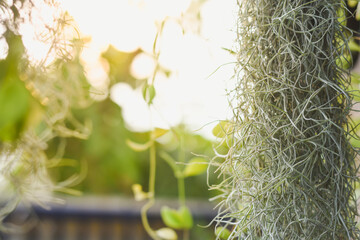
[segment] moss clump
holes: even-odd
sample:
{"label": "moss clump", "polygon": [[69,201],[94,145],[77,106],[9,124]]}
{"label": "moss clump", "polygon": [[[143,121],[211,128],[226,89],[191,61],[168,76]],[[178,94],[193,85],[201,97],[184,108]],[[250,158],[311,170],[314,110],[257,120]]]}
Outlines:
{"label": "moss clump", "polygon": [[357,168],[355,161],[357,151],[349,144],[349,139],[353,132],[348,116],[352,106],[352,95],[347,91],[350,81],[349,73],[339,65],[348,49],[349,31],[340,23],[338,14],[345,4],[338,0],[239,0],[238,41],[240,50],[238,54],[237,87],[230,94],[234,101],[233,109],[235,114],[230,149],[218,169],[224,179],[222,183],[215,187],[224,193],[218,196],[222,200],[219,206],[219,216],[214,220],[221,224],[225,224],[233,229],[229,239],[325,239],[360,239],[359,231],[356,227],[355,217],[357,213],[354,190]]}

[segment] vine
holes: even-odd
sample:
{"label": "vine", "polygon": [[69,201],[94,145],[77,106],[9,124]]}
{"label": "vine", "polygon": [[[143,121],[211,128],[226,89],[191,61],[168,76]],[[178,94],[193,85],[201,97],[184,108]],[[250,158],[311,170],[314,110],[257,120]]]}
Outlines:
{"label": "vine", "polygon": [[[142,186],[138,184],[133,185],[133,192],[137,201],[141,201],[147,199],[147,203],[141,208],[141,217],[143,225],[146,231],[151,238],[157,240],[174,240],[179,238],[175,230],[183,230],[183,240],[188,240],[190,237],[189,231],[193,226],[193,218],[190,210],[186,205],[185,182],[185,178],[198,175],[203,173],[207,170],[208,161],[200,157],[195,157],[187,161],[184,156],[184,150],[181,132],[174,129],[169,130],[158,128],[154,128],[150,133],[149,140],[147,143],[141,144],[127,140],[127,145],[135,151],[144,151],[149,149],[149,159],[150,163],[148,192],[144,192]],[[177,160],[165,151],[161,151],[159,155],[171,168],[178,183],[178,193],[179,209],[174,209],[164,205],[161,209],[161,216],[166,227],[155,230],[151,227],[147,217],[147,212],[155,203],[156,159],[157,161],[156,146],[156,139],[171,131],[175,136],[179,143],[179,152]],[[144,83],[142,91],[144,100],[146,101],[149,107],[153,107],[153,101],[156,96],[156,90],[154,86],[157,73],[164,70],[159,63],[161,35],[165,25],[168,21],[173,19],[167,17],[158,24],[158,31],[154,40],[152,56],[155,62],[155,66],[152,76]]]}

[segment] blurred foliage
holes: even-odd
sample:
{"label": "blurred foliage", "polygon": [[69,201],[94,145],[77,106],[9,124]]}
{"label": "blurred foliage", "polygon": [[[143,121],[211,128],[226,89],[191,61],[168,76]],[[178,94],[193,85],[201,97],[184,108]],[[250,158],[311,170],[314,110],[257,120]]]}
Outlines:
{"label": "blurred foliage", "polygon": [[[0,214],[0,231],[2,221],[16,206],[20,202],[25,200],[45,206],[50,201],[57,201],[51,194],[55,192],[78,194],[111,195],[115,194],[132,196],[131,186],[138,186],[148,188],[149,178],[149,156],[147,152],[135,151],[129,142],[142,144],[148,142],[150,136],[152,147],[157,149],[156,155],[156,197],[177,197],[182,188],[185,198],[184,180],[186,183],[186,197],[209,198],[210,193],[206,184],[206,170],[208,162],[203,157],[212,158],[212,142],[189,130],[183,125],[175,126],[168,130],[155,129],[151,132],[131,132],[125,126],[121,108],[108,98],[94,103],[90,96],[90,87],[81,58],[81,53],[84,41],[80,36],[65,36],[68,31],[78,33],[71,24],[71,18],[66,12],[54,19],[54,25],[45,27],[39,38],[43,43],[49,44],[48,54],[40,61],[31,60],[23,43],[21,35],[17,29],[23,20],[20,16],[26,10],[30,17],[33,6],[31,0],[20,0],[7,3],[0,0],[0,14],[3,6],[10,14],[13,23],[0,19],[0,26],[5,26],[6,31],[0,38],[4,38],[8,47],[8,51],[4,59],[0,61],[0,166],[0,191],[11,189],[12,199]],[[135,79],[130,73],[130,67],[134,58],[143,51],[139,49],[130,53],[122,52],[110,45],[101,56],[108,65],[109,88],[120,82],[129,84],[133,88],[142,87],[145,101],[150,105],[155,97],[154,79],[158,70],[169,76],[170,72],[157,64],[150,84],[142,79]],[[176,210],[168,208],[162,214],[167,220],[166,224],[177,229],[189,229],[193,227],[193,219],[190,211],[185,205]],[[172,229],[164,228],[157,231],[158,236],[175,233]],[[192,234],[207,235],[209,231],[199,231],[195,229]],[[163,158],[165,152],[168,159],[173,159],[172,165]],[[178,178],[182,179],[182,187],[178,183]],[[49,7],[54,3],[49,1]],[[2,184],[4,178],[6,184]]]}
{"label": "blurred foliage", "polygon": [[[134,151],[134,148],[142,147],[141,142],[146,148],[150,132],[132,132],[127,129],[123,120],[121,108],[108,98],[84,109],[76,109],[73,116],[81,121],[89,120],[92,124],[92,131],[87,140],[81,140],[73,138],[68,139],[64,153],[64,159],[80,159],[82,164],[72,164],[52,169],[51,173],[55,181],[62,181],[77,174],[83,168],[87,168],[87,173],[75,188],[87,194],[119,194],[132,195],[131,188],[132,184],[139,184],[144,187],[148,185],[149,173],[148,152]],[[156,179],[156,194],[165,197],[176,197],[178,193],[176,178],[172,169],[162,158],[161,153],[165,152],[174,159],[182,159],[184,169],[186,164],[197,154],[203,155],[209,158],[213,157],[212,142],[186,129],[184,125],[174,127],[171,131],[156,142],[157,154]],[[100,56],[109,64],[108,75],[110,82],[109,88],[119,82],[127,83],[134,88],[139,87],[144,84],[144,80],[133,78],[130,73],[130,67],[133,60],[142,50],[127,53],[120,51],[110,45],[106,51]],[[198,197],[207,198],[211,195],[206,184],[206,174],[185,179],[187,188],[186,195],[190,197]],[[48,150],[48,155],[54,155],[60,139],[53,139]],[[160,68],[159,71],[166,71]]]}
{"label": "blurred foliage", "polygon": [[[76,174],[61,182],[52,181],[47,170],[63,164],[69,164],[69,161],[62,161],[63,149],[61,144],[55,147],[54,155],[48,156],[45,151],[50,140],[54,138],[63,139],[67,137],[87,138],[89,130],[88,126],[74,117],[71,107],[80,108],[88,106],[92,101],[89,97],[89,86],[79,59],[82,44],[82,40],[75,35],[67,36],[66,32],[76,32],[71,24],[72,19],[52,2],[37,2],[29,0],[15,0],[13,1],[0,1],[0,27],[2,31],[0,35],[1,48],[6,50],[1,54],[0,67],[0,187],[2,205],[0,209],[0,231],[16,231],[16,226],[10,226],[3,224],[4,219],[22,202],[27,206],[33,204],[40,205],[45,207],[49,202],[58,200],[52,195],[54,191],[66,192],[74,194],[78,192],[68,188],[79,182],[81,174]],[[44,45],[48,44],[47,54],[40,60],[36,61],[29,56],[21,34],[22,24],[33,24],[35,21],[42,32],[38,39]],[[52,23],[42,22],[37,15],[32,13],[37,11],[40,4],[45,4],[54,16]]]}
{"label": "blurred foliage", "polygon": [[5,34],[5,38],[9,48],[7,56],[5,59],[0,61],[0,111],[1,115],[0,122],[0,141],[13,141],[17,139],[26,126],[27,118],[31,110],[30,103],[33,100],[30,94],[25,87],[25,84],[21,80],[18,72],[24,52],[24,47],[20,36],[8,30]]}
{"label": "blurred foliage", "polygon": [[130,66],[133,60],[136,56],[142,52],[143,51],[139,49],[133,52],[128,53],[120,51],[110,44],[108,48],[105,52],[102,53],[102,58],[105,59],[109,66],[109,77],[112,83],[124,82],[135,88],[137,82],[135,78],[130,74]]}
{"label": "blurred foliage", "polygon": [[[132,195],[131,189],[131,185],[137,183],[143,186],[147,186],[149,174],[148,171],[149,165],[147,152],[137,152],[130,148],[126,143],[126,139],[130,139],[135,142],[144,143],[148,140],[149,132],[140,133],[132,132],[126,129],[122,116],[121,108],[119,107],[109,99],[95,103],[91,107],[81,110],[77,110],[75,116],[79,119],[91,119],[93,126],[92,131],[88,139],[84,140],[73,138],[67,140],[64,159],[78,159],[88,167],[79,165],[73,166],[65,166],[52,169],[52,175],[56,181],[61,181],[80,171],[81,168],[86,167],[87,171],[86,177],[74,188],[82,191],[86,194],[119,194]],[[179,126],[174,129],[179,132],[183,137],[184,147],[183,154],[185,159],[189,160],[194,157],[193,153],[201,154],[208,156],[212,156],[212,142],[199,135],[194,134],[186,130],[185,126]],[[165,161],[162,161],[160,156],[158,156],[156,189],[157,194],[164,197],[177,197],[176,179],[172,170]],[[186,179],[187,184],[187,196],[192,197],[209,197],[209,192],[206,185],[206,173],[202,175]],[[179,156],[179,140],[174,134],[170,132],[160,140],[165,144],[157,142],[158,152],[165,151],[175,158]],[[55,154],[56,148],[61,140],[55,139],[51,142],[48,152],[49,156]]]}
{"label": "blurred foliage", "polygon": [[[80,37],[69,40],[62,35],[65,28],[72,20],[64,13],[42,36],[44,42],[50,43],[49,55],[39,62],[31,62],[24,46],[21,35],[16,30],[8,28],[3,36],[9,48],[6,58],[0,61],[0,160],[9,165],[0,177],[11,179],[15,194],[19,191],[19,202],[26,198],[32,202],[43,203],[53,199],[50,195],[55,191],[73,194],[81,192],[87,194],[132,196],[131,186],[139,186],[147,191],[149,180],[149,153],[140,151],[134,151],[134,144],[147,144],[149,136],[156,151],[156,181],[155,192],[157,197],[176,197],[184,188],[182,197],[209,198],[213,193],[208,191],[206,172],[208,161],[213,155],[213,143],[201,136],[188,130],[184,125],[174,126],[168,130],[155,129],[151,132],[132,132],[127,129],[124,122],[121,108],[108,98],[95,103],[90,97],[90,87],[81,58],[81,52],[84,42]],[[156,72],[160,71],[167,76],[171,73],[157,63],[151,81],[136,79],[130,74],[130,67],[134,58],[143,51],[139,49],[131,53],[122,52],[110,45],[101,56],[108,65],[109,90],[114,84],[121,82],[129,84],[133,88],[143,87],[143,98],[150,106],[156,94],[154,83]],[[188,230],[193,227],[192,216],[185,204],[178,209],[165,209],[163,215],[171,227]],[[11,7],[14,16],[18,14],[15,3]],[[158,234],[168,234],[170,229],[164,228]],[[10,148],[3,148],[4,142],[9,143]],[[18,200],[10,207],[15,208]],[[181,177],[182,185],[177,181]],[[201,231],[203,236],[208,231]],[[0,0],[0,4],[8,6]],[[198,234],[196,230],[190,234]],[[172,159],[170,165],[168,159]],[[160,54],[156,53],[155,58]]]}
{"label": "blurred foliage", "polygon": [[358,20],[360,20],[360,1],[356,0],[348,0],[347,3],[349,8],[355,9],[357,10],[354,10],[355,15],[355,19]]}

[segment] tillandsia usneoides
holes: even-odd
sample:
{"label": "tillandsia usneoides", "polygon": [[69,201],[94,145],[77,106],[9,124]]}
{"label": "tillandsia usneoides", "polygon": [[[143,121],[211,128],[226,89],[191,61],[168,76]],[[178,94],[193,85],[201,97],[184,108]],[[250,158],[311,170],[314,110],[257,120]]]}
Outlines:
{"label": "tillandsia usneoides", "polygon": [[348,141],[355,131],[348,117],[353,105],[353,94],[349,91],[350,77],[349,71],[342,68],[341,61],[345,61],[343,55],[349,53],[348,42],[352,32],[343,25],[339,15],[345,7],[345,3],[338,0],[239,0],[237,35],[238,45],[236,87],[231,93],[234,115],[232,130],[229,134],[232,141],[227,154],[223,159],[218,169],[224,181],[215,188],[221,191],[219,209],[219,214],[215,219],[218,225],[226,226],[231,232],[228,239],[278,239],[295,240],[299,239],[330,240],[360,239],[359,230],[356,226],[357,209],[355,195],[355,184],[358,180],[356,159],[357,151]]}

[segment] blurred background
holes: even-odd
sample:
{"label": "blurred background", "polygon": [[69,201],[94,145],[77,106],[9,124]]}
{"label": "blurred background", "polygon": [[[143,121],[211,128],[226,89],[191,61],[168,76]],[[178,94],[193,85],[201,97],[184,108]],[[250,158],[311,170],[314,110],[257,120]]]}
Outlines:
{"label": "blurred background", "polygon": [[[99,1],[71,1],[63,0],[61,5],[73,19],[77,30],[84,41],[84,45],[80,55],[80,63],[84,70],[84,74],[90,85],[90,94],[93,101],[90,106],[74,111],[74,115],[77,119],[90,121],[92,126],[90,136],[85,140],[72,138],[67,139],[63,158],[74,162],[66,167],[52,169],[52,177],[58,181],[64,180],[86,168],[83,180],[73,188],[86,194],[131,196],[131,186],[136,182],[146,187],[148,180],[148,152],[135,152],[125,143],[128,139],[142,144],[149,140],[149,131],[155,127],[171,130],[166,134],[157,140],[158,152],[165,151],[177,160],[180,156],[185,162],[198,155],[209,159],[214,156],[212,148],[215,138],[212,133],[212,128],[229,114],[226,96],[226,81],[232,78],[235,58],[227,49],[233,48],[236,5],[234,1],[206,0],[153,0],[149,1],[133,0],[119,1],[113,0]],[[156,194],[163,197],[177,197],[176,181],[174,174],[166,162],[159,160],[158,164]],[[191,178],[186,191],[189,198],[208,198],[210,194],[206,185],[206,174]],[[144,85],[154,85],[156,94],[150,107],[142,95]],[[42,60],[41,51],[35,48],[36,37],[27,41],[23,44],[32,50],[34,61]],[[47,151],[49,155],[54,154],[60,144],[59,139],[53,139]]]}
{"label": "blurred background", "polygon": [[[49,209],[37,205],[30,207],[26,204],[20,204],[16,211],[7,217],[5,222],[21,226],[21,230],[11,234],[4,231],[2,238],[10,239],[150,239],[144,231],[140,217],[140,209],[144,202],[135,202],[131,186],[139,183],[146,191],[149,183],[149,151],[137,151],[128,141],[144,144],[149,141],[150,131],[155,128],[166,129],[167,133],[156,139],[157,157],[155,194],[158,203],[148,212],[151,225],[157,228],[164,226],[160,214],[160,208],[165,205],[178,208],[178,184],[173,169],[163,158],[164,154],[174,159],[182,170],[195,157],[208,161],[215,156],[213,149],[216,139],[213,133],[214,125],[230,116],[226,91],[234,74],[235,58],[233,53],[235,34],[236,1],[206,0],[132,0],[77,1],[64,0],[57,1],[55,9],[42,1],[33,1],[32,17],[37,21],[22,21],[18,30],[30,65],[46,68],[57,61],[57,55],[48,54],[53,47],[51,42],[45,41],[42,34],[54,22],[56,10],[62,8],[72,29],[63,31],[66,37],[77,41],[72,60],[56,70],[61,78],[67,79],[78,78],[89,97],[72,89],[76,105],[69,106],[72,118],[87,124],[88,136],[79,138],[71,136],[65,140],[61,133],[47,141],[44,152],[48,158],[61,155],[61,160],[47,169],[52,182],[62,184],[67,187],[56,192],[56,198],[66,200],[63,204],[52,203],[44,205]],[[187,203],[194,217],[194,225],[187,239],[214,239],[213,227],[201,227],[209,224],[214,214],[214,204],[208,200],[217,193],[209,190],[208,182],[219,181],[212,174],[208,175],[204,170],[185,179]],[[8,60],[11,47],[7,38],[0,38],[0,59]],[[4,1],[7,5],[16,7],[25,1]],[[64,126],[77,126],[71,120],[65,120]],[[221,146],[218,151],[226,151],[226,146]],[[48,90],[39,86],[40,92]],[[178,236],[183,237],[180,230]],[[6,138],[4,133],[1,140]]]}

